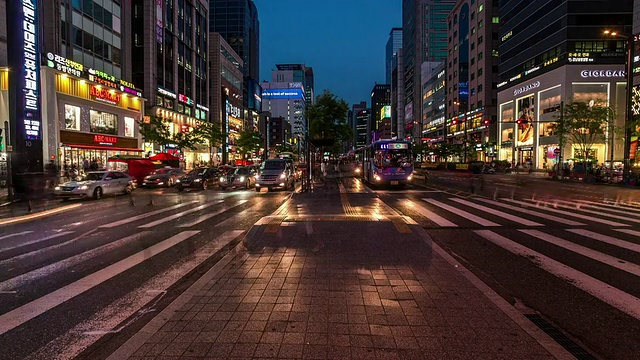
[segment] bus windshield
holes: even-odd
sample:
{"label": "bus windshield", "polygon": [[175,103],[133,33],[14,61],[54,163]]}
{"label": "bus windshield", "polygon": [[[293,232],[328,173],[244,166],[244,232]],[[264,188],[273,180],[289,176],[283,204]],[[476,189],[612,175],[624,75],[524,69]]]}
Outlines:
{"label": "bus windshield", "polygon": [[406,149],[378,150],[376,150],[375,163],[376,167],[382,168],[399,167],[410,167],[412,164],[411,155],[411,151]]}

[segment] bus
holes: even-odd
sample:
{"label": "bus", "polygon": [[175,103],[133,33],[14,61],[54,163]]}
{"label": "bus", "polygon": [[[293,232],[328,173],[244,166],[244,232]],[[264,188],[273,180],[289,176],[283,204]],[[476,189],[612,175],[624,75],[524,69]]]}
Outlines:
{"label": "bus", "polygon": [[374,185],[389,185],[393,186],[404,185],[412,181],[413,173],[413,160],[411,142],[402,140],[379,140],[371,144],[357,150],[355,157],[359,167],[361,163],[361,170],[364,181]]}

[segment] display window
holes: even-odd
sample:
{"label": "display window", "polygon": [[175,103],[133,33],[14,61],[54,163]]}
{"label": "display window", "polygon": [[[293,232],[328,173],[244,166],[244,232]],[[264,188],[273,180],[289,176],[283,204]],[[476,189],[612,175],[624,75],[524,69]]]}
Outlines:
{"label": "display window", "polygon": [[134,118],[128,117],[124,117],[124,136],[129,137],[135,137],[134,132],[135,122]]}
{"label": "display window", "polygon": [[68,104],[64,104],[65,116],[65,130],[73,130],[80,131],[81,111],[81,107],[75,106]]}
{"label": "display window", "polygon": [[90,132],[94,133],[98,133],[114,135],[118,135],[117,122],[117,115],[115,114],[108,113],[94,110],[90,110]]}

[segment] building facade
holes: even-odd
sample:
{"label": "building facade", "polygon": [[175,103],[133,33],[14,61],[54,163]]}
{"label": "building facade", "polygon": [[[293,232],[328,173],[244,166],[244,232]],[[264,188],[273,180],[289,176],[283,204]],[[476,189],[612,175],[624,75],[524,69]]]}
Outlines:
{"label": "building facade", "polygon": [[404,74],[405,108],[405,132],[414,139],[420,139],[422,130],[419,121],[422,117],[421,94],[421,64],[426,61],[445,61],[447,54],[447,24],[446,19],[457,0],[402,0],[402,24],[403,34],[402,39]]}
{"label": "building facade", "polygon": [[404,76],[403,55],[402,57],[403,50],[401,47],[393,58],[392,65],[391,97],[391,117],[392,137],[400,139],[405,139],[404,108]]}
{"label": "building facade", "polygon": [[[360,111],[367,109],[367,103],[363,101],[358,104],[353,104],[351,110],[349,110],[348,123],[353,132],[353,140],[352,138],[350,149],[357,149],[367,143],[364,140],[367,137],[363,136],[362,139],[363,141],[359,141],[358,126],[357,128],[358,121],[357,117]],[[366,132],[366,128],[365,126],[364,132]],[[362,143],[360,146],[357,144]]]}
{"label": "building facade", "polygon": [[306,124],[306,117],[305,113],[306,109],[305,91],[300,82],[262,82],[261,86],[263,90],[262,97],[262,111],[266,111],[270,112],[272,117],[279,117],[283,118],[291,124],[293,135],[299,139],[305,135],[307,131]]}
{"label": "building facade", "polygon": [[[387,118],[391,118],[391,85],[387,84],[375,84],[371,92],[371,118],[368,127],[368,143],[380,139],[382,127],[383,119]],[[388,131],[390,134],[390,129]],[[390,121],[389,126],[390,128]]]}
{"label": "building facade", "polygon": [[225,136],[225,142],[220,149],[216,149],[214,162],[227,163],[243,157],[236,152],[235,142],[239,135],[245,128],[245,123],[243,119],[243,76],[242,72],[243,62],[221,35],[216,33],[209,33],[210,67],[209,71],[210,77],[210,121],[218,125]]}
{"label": "building facade", "polygon": [[398,51],[402,46],[402,28],[392,28],[385,49],[385,77],[387,85],[392,83],[392,72],[394,67],[393,60],[395,56],[397,56]]}
{"label": "building facade", "polygon": [[[315,102],[314,77],[313,68],[302,64],[276,64],[276,70],[272,71],[272,82],[289,83],[301,83],[304,90],[305,98],[305,103],[309,106],[314,104]],[[308,126],[306,118],[302,120],[305,124],[305,130]]]}
{"label": "building facade", "polygon": [[291,124],[285,119],[281,117],[272,117],[269,122],[269,128],[268,132],[269,138],[269,152],[272,158],[278,154],[278,149],[289,149],[293,144],[292,140]]}
{"label": "building facade", "polygon": [[[370,143],[370,134],[368,131],[371,115],[371,108],[361,108],[357,111],[354,111],[356,119],[356,139],[355,148],[357,149],[365,146]],[[363,104],[366,106],[366,103]]]}
{"label": "building facade", "polygon": [[[423,74],[422,98],[423,98],[422,104],[423,110],[422,126],[423,130],[422,138],[423,144],[427,144],[429,148],[435,147],[447,140],[445,121],[446,117],[446,66],[444,62],[440,62],[435,66],[424,66],[432,63],[423,63]],[[436,161],[433,157],[429,160]]]}
{"label": "building facade", "polygon": [[448,39],[448,55],[446,60],[447,74],[447,135],[453,143],[464,144],[466,155],[464,161],[492,161],[496,154],[496,131],[497,109],[495,100],[497,96],[496,86],[498,82],[498,34],[500,19],[497,6],[492,2],[478,2],[470,0],[462,0],[457,2],[447,19]]}
{"label": "building facade", "polygon": [[[208,5],[206,1],[202,0],[191,2],[182,0],[156,1],[132,0],[132,63],[133,83],[142,87],[147,100],[146,115],[157,117],[167,122],[172,134],[189,131],[196,127],[199,121],[209,121],[209,58]],[[210,157],[208,145],[203,144],[195,150],[187,149],[178,149],[172,145],[162,147],[146,141],[143,145],[146,154],[165,151],[180,157],[188,169],[199,163],[207,163],[214,160]]]}
{"label": "building facade", "polygon": [[553,130],[553,125],[561,115],[563,103],[601,101],[613,112],[612,120],[618,126],[622,126],[625,116],[626,83],[625,62],[626,47],[624,39],[606,38],[603,29],[612,28],[630,35],[632,22],[633,0],[602,3],[593,3],[585,8],[582,2],[571,0],[556,1],[540,0],[527,3],[516,1],[503,1],[499,12],[503,23],[499,31],[500,81],[497,85],[498,91],[498,149],[499,159],[545,169],[553,167],[561,157],[571,167],[573,159],[589,159],[601,164],[610,159],[624,159],[623,140],[614,133],[607,132],[603,141],[595,144],[590,154],[582,154],[578,147],[570,144],[560,149],[557,135]]}

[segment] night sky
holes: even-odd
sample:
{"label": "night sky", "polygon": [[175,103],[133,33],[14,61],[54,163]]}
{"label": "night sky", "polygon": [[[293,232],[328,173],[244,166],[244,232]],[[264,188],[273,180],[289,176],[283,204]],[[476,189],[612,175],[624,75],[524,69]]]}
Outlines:
{"label": "night sky", "polygon": [[366,101],[370,105],[370,92],[376,83],[385,83],[385,47],[392,27],[402,27],[401,10],[402,0],[253,0],[258,10],[260,25],[260,81],[271,81],[271,71],[279,63],[302,63],[314,68],[316,97],[327,89],[350,104]]}

